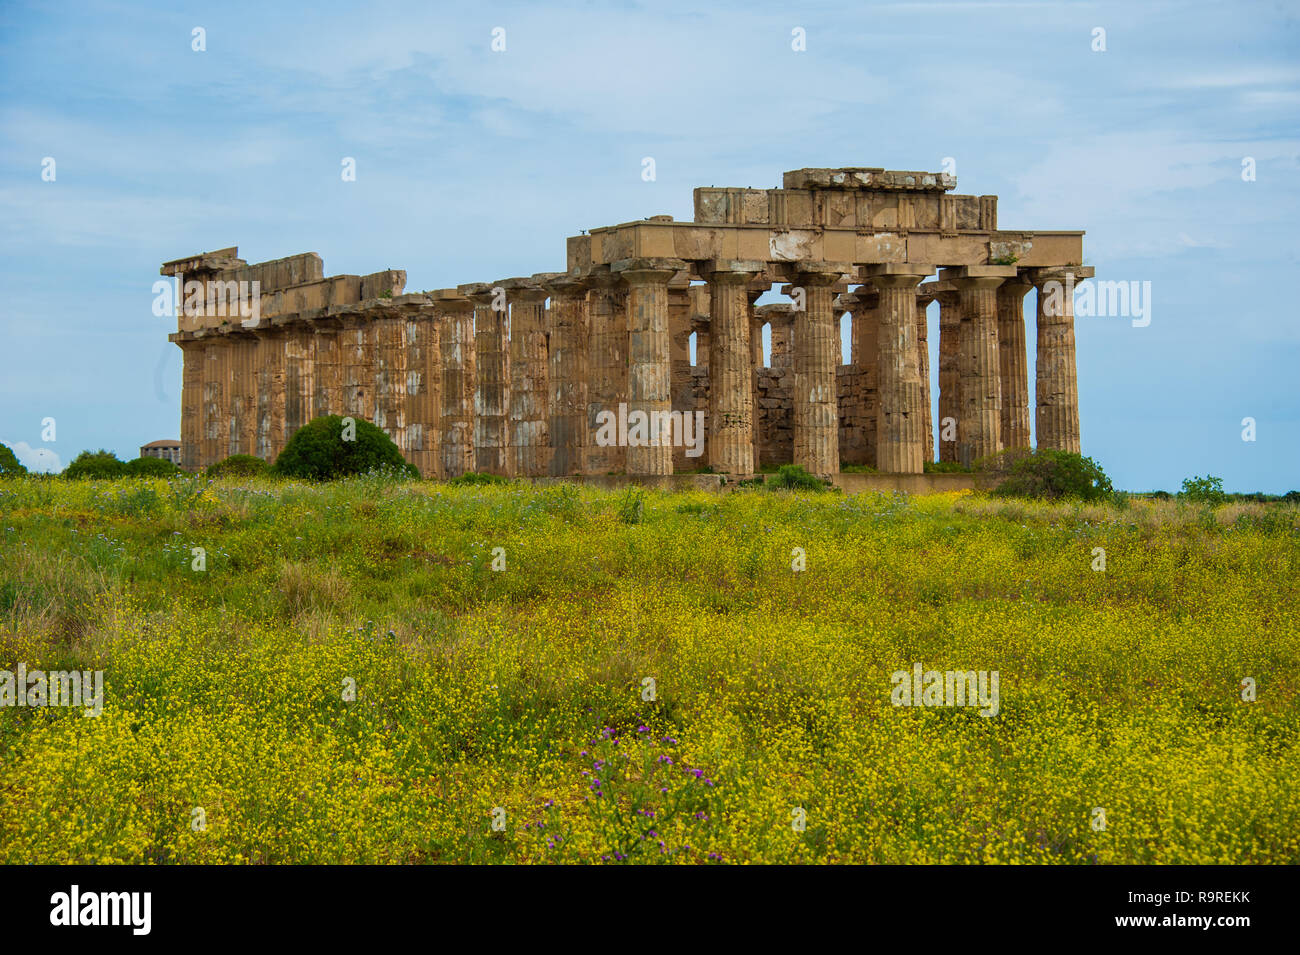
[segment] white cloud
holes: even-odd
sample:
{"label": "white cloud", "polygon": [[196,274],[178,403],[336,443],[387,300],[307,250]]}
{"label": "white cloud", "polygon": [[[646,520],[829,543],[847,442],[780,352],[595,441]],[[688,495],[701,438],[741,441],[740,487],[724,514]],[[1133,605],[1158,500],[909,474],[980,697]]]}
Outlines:
{"label": "white cloud", "polygon": [[25,442],[3,442],[11,448],[21,464],[30,471],[40,473],[57,473],[62,471],[63,467],[59,455],[50,449],[42,447],[34,448]]}

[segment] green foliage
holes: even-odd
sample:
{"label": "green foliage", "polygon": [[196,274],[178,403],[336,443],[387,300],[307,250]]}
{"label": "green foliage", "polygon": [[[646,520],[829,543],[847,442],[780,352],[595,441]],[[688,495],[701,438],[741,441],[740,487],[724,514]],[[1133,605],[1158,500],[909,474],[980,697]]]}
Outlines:
{"label": "green foliage", "polygon": [[878,472],[875,468],[867,465],[857,464],[847,464],[841,463],[840,469],[841,473],[850,473],[873,474]]}
{"label": "green foliage", "polygon": [[793,490],[826,491],[831,483],[809,473],[803,466],[790,464],[781,466],[773,480],[769,484],[772,488]]}
{"label": "green foliage", "polygon": [[235,477],[243,477],[258,476],[266,474],[270,467],[262,458],[245,454],[234,454],[206,468],[206,475],[213,478],[230,476]]}
{"label": "green foliage", "polygon": [[129,476],[142,477],[169,477],[177,474],[181,471],[174,463],[167,459],[147,456],[141,456],[126,463],[126,472]]}
{"label": "green foliage", "polygon": [[972,469],[963,465],[959,462],[953,461],[926,461],[923,466],[924,473],[972,473]]}
{"label": "green foliage", "polygon": [[1228,496],[1224,491],[1222,479],[1208,474],[1204,478],[1197,476],[1183,480],[1181,490],[1178,495],[1180,499],[1195,503],[1204,503],[1212,506],[1226,503]]}
{"label": "green foliage", "polygon": [[642,523],[644,516],[644,489],[634,486],[629,486],[619,500],[618,509],[618,514],[620,522],[627,525],[636,525]]}
{"label": "green foliage", "polygon": [[478,486],[510,483],[507,478],[495,474],[470,472],[448,480],[446,483],[453,486]]}
{"label": "green foliage", "polygon": [[1092,502],[1106,500],[1113,492],[1111,482],[1096,462],[1077,453],[1050,449],[1017,449],[1001,453],[981,463],[983,469],[1002,478],[993,491],[994,495],[1053,500],[1066,498]]}
{"label": "green foliage", "polygon": [[29,472],[18,460],[15,454],[8,446],[0,443],[0,476],[18,476],[25,475]]}
{"label": "green foliage", "polygon": [[329,415],[316,418],[295,432],[277,458],[273,470],[277,475],[310,480],[328,480],[375,471],[386,471],[418,477],[418,470],[406,461],[393,441],[378,427],[360,418],[351,418],[356,431],[351,440],[344,440],[345,429],[343,416]]}
{"label": "green foliage", "polygon": [[83,451],[63,470],[63,477],[71,479],[112,479],[130,474],[129,466],[110,451],[101,449],[97,451]]}

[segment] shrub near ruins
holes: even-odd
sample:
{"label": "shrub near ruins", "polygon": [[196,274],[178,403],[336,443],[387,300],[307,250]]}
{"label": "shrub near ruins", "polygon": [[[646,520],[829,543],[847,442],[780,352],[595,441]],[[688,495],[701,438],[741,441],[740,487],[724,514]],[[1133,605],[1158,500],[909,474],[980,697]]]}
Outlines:
{"label": "shrub near ruins", "polygon": [[63,477],[70,479],[112,479],[125,476],[129,473],[128,465],[111,452],[102,449],[98,451],[82,451],[67,467],[62,473]]}
{"label": "shrub near ruins", "polygon": [[313,480],[327,480],[374,471],[391,471],[415,477],[419,476],[417,469],[406,461],[394,442],[378,427],[362,419],[330,415],[317,418],[295,432],[277,458],[272,470],[278,475]]}
{"label": "shrub near ruins", "polygon": [[6,445],[0,444],[0,476],[16,476],[28,474],[26,467],[21,464],[12,450]]}
{"label": "shrub near ruins", "polygon": [[271,467],[261,458],[252,455],[242,454],[234,454],[208,467],[206,473],[208,477],[246,477],[264,475]]}
{"label": "shrub near ruins", "polygon": [[1106,500],[1114,492],[1110,480],[1092,459],[1073,452],[1040,448],[1036,450],[1020,449],[1004,452],[982,463],[984,469],[1003,478],[993,491],[994,495],[1054,500],[1067,498],[1093,502]]}

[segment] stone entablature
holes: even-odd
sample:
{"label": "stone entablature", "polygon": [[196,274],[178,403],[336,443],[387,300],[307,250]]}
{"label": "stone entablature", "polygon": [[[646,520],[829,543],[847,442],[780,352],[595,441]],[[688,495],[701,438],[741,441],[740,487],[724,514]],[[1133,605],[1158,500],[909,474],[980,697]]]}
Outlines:
{"label": "stone entablature", "polygon": [[[167,262],[160,271],[183,282],[176,341],[185,354],[182,429],[185,467],[198,468],[237,452],[273,459],[295,429],[322,413],[360,415],[384,429],[425,476],[451,477],[474,469],[518,476],[621,473],[652,477],[708,465],[734,477],[749,477],[759,466],[791,460],[827,477],[849,462],[899,474],[919,473],[928,459],[971,461],[1029,441],[1029,408],[1035,408],[1039,446],[1079,450],[1073,318],[1068,296],[1055,296],[1062,308],[1046,307],[1045,283],[1087,279],[1079,231],[1020,232],[997,229],[996,197],[950,195],[956,180],[947,174],[840,168],[787,171],[780,189],[697,188],[694,223],[659,215],[569,238],[566,270],[404,295],[404,271],[326,277],[320,256],[310,253],[249,265],[231,248]],[[597,442],[603,412],[681,425],[681,417],[703,411],[708,430],[702,458],[671,438],[661,445],[604,446]],[[932,420],[925,307],[940,301],[939,421]],[[1031,288],[1039,288],[1035,397],[1029,400],[1022,301]],[[852,361],[840,364],[840,315],[852,320]],[[757,297],[781,283],[792,303],[755,308]],[[762,359],[762,327],[771,328],[771,364]]]}

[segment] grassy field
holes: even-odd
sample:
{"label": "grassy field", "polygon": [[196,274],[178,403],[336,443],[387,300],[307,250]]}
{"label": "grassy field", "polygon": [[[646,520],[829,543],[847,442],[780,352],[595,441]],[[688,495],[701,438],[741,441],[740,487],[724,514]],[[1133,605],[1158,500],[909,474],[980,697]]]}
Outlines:
{"label": "grassy field", "polygon": [[[103,715],[88,719],[71,707],[0,707],[0,862],[759,862],[1300,863],[1300,509],[1293,505],[1196,506],[1139,500],[1122,507],[1013,503],[986,497],[612,491],[519,485],[467,487],[366,478],[325,486],[250,480],[0,481],[0,669],[104,670]],[[998,671],[1000,711],[891,705],[892,672],[924,669]],[[1242,700],[1244,678],[1256,681],[1257,700]]]}

